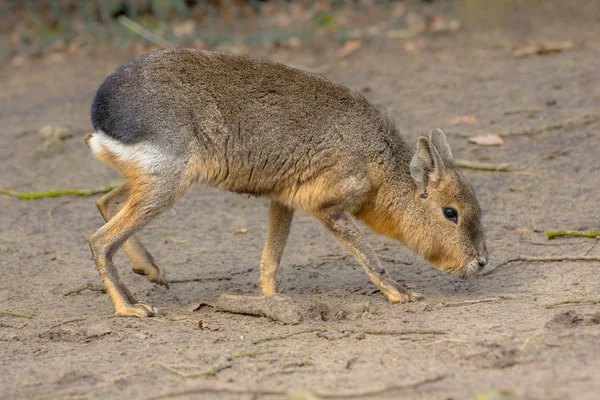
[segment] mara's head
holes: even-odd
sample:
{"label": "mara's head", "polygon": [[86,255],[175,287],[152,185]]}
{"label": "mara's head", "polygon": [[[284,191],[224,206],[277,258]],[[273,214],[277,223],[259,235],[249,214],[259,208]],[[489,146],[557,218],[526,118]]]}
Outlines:
{"label": "mara's head", "polygon": [[413,206],[409,208],[404,223],[412,225],[404,237],[406,244],[439,269],[452,273],[464,278],[474,275],[487,264],[487,253],[481,223],[481,212],[475,193],[455,165],[451,151],[445,135],[441,130],[436,129],[427,137],[423,136],[418,139],[416,151],[410,163],[410,174],[414,183]]}

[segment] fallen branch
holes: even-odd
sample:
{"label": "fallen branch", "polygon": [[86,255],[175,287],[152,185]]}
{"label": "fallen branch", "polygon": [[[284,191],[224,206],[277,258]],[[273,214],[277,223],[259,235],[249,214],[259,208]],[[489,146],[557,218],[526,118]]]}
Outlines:
{"label": "fallen branch", "polygon": [[79,317],[63,321],[55,324],[49,327],[49,329],[53,329],[58,327],[69,323],[83,321],[87,320],[88,317],[84,317],[86,316],[82,317]]}
{"label": "fallen branch", "polygon": [[95,291],[105,293],[106,291],[104,285],[100,284],[94,284],[89,283],[85,284],[80,284],[73,287],[64,291],[63,292],[63,296],[68,296],[73,294],[77,294],[85,290]]}
{"label": "fallen branch", "polygon": [[297,306],[290,297],[280,294],[276,294],[265,296],[244,296],[223,294],[218,298],[217,305],[220,310],[232,313],[261,316],[265,316],[277,321],[287,324],[299,324],[301,317],[300,312]]}
{"label": "fallen branch", "polygon": [[547,230],[547,239],[550,240],[557,237],[580,237],[595,238],[600,236],[600,231],[592,231],[594,230],[587,231],[565,230]]}
{"label": "fallen branch", "polygon": [[493,269],[482,274],[479,276],[484,276],[493,273],[501,267],[514,262],[518,262],[522,261],[527,262],[548,262],[571,261],[600,261],[600,257],[594,256],[567,256],[547,257],[525,256],[518,256],[518,257],[506,260],[498,265]]}
{"label": "fallen branch", "polygon": [[453,303],[448,303],[443,306],[446,307],[453,307],[466,305],[470,305],[480,303],[485,303],[499,301],[503,299],[497,298],[485,298],[487,299],[473,300],[467,300],[459,302]]}
{"label": "fallen branch", "polygon": [[309,333],[318,332],[327,332],[327,328],[316,328],[314,329],[303,330],[295,332],[294,332],[287,334],[268,337],[266,338],[258,339],[252,342],[252,344],[257,344],[265,342],[270,341],[282,340],[293,336]]}
{"label": "fallen branch", "polygon": [[[225,385],[221,384],[213,385],[208,385],[204,384],[195,388],[179,391],[166,392],[149,398],[149,400],[155,400],[193,395],[213,393],[248,394],[256,396],[284,396],[290,392],[284,389],[245,388],[238,385]],[[365,389],[350,390],[342,392],[311,391],[311,394],[316,397],[335,399],[336,398],[363,398],[376,396],[380,396],[386,393],[396,391],[408,389],[413,389],[431,383],[437,382],[446,378],[447,375],[438,375],[411,382],[400,384],[394,384],[375,389]]]}
{"label": "fallen branch", "polygon": [[0,315],[4,315],[16,317],[31,319],[33,319],[37,316],[33,315],[25,314],[8,311],[0,311]]}
{"label": "fallen branch", "polygon": [[44,192],[36,192],[20,193],[5,189],[1,189],[0,193],[3,194],[25,200],[30,200],[42,198],[49,198],[67,195],[82,196],[90,196],[98,194],[110,192],[112,190],[121,185],[121,183],[116,184],[111,184],[92,189],[71,189],[59,190]]}
{"label": "fallen branch", "polygon": [[567,299],[554,302],[546,305],[545,308],[549,309],[550,308],[561,305],[570,304],[574,304],[589,303],[596,304],[600,303],[600,298],[570,298],[572,299]]}
{"label": "fallen branch", "polygon": [[454,162],[456,165],[462,168],[477,170],[497,172],[503,172],[508,171],[508,169],[517,163],[501,163],[495,164],[478,162],[474,162],[466,160],[456,159]]}
{"label": "fallen branch", "polygon": [[444,335],[448,332],[444,330],[426,329],[415,329],[407,328],[409,329],[385,330],[353,330],[352,333],[362,333],[374,335],[400,335],[423,334],[440,335]]}
{"label": "fallen branch", "polygon": [[161,47],[173,47],[174,45],[170,42],[156,34],[150,31],[134,21],[127,17],[123,15],[118,17],[118,22],[133,32],[137,34],[147,40]]}

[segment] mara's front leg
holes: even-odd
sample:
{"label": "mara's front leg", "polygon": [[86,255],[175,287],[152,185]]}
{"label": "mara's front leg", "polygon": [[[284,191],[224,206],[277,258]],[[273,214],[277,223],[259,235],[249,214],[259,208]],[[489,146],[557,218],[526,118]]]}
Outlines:
{"label": "mara's front leg", "polygon": [[276,272],[279,266],[289,233],[293,216],[294,210],[278,202],[272,200],[269,211],[269,224],[266,241],[260,264],[260,276],[259,280],[261,291],[261,295],[271,295],[276,293]]}
{"label": "mara's front leg", "polygon": [[367,241],[352,217],[348,212],[340,210],[327,210],[316,215],[330,231],[332,231],[339,241],[354,254],[369,276],[372,281],[388,299],[392,303],[404,303],[421,299],[423,296],[415,292],[392,280],[378,258],[375,252]]}

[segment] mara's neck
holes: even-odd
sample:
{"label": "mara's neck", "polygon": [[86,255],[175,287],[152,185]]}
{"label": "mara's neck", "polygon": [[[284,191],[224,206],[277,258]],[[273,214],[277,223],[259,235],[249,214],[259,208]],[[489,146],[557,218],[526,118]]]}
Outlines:
{"label": "mara's neck", "polygon": [[[406,222],[410,213],[417,206],[414,196],[414,183],[410,180],[406,181],[403,176],[397,176],[385,181],[375,190],[359,212],[356,217],[364,222],[372,229],[376,232],[396,239],[405,244],[407,244],[409,226]],[[394,181],[399,178],[399,181]]]}
{"label": "mara's neck", "polygon": [[356,217],[363,221],[376,232],[392,237],[406,244],[410,227],[410,215],[420,208],[420,204],[415,196],[415,185],[410,175],[410,162],[413,150],[402,142],[400,148],[393,149],[386,155],[384,159],[378,160],[376,170],[373,174],[373,190]]}

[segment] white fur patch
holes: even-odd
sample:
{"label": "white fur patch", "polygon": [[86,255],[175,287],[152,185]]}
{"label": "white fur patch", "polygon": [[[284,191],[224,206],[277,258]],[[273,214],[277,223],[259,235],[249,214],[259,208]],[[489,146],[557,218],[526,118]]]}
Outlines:
{"label": "white fur patch", "polygon": [[147,143],[125,144],[112,138],[102,131],[98,129],[92,136],[89,142],[90,148],[94,154],[99,155],[102,151],[106,151],[114,155],[117,160],[130,163],[134,163],[148,172],[159,171],[165,164],[169,158],[156,147]]}

